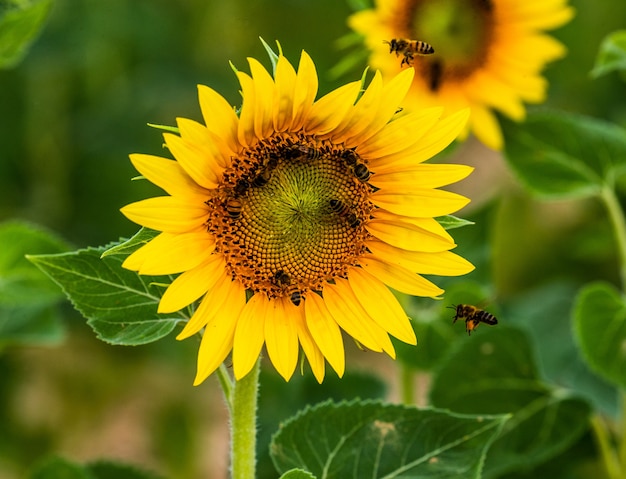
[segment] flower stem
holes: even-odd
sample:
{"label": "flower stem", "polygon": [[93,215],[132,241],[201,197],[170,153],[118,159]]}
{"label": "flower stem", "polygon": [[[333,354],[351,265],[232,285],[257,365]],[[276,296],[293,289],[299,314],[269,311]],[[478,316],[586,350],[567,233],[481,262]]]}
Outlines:
{"label": "flower stem", "polygon": [[622,289],[626,288],[626,221],[618,199],[612,187],[606,185],[602,190],[600,196],[607,210],[613,229],[617,244],[620,263],[620,276],[622,284]]}
{"label": "flower stem", "polygon": [[232,395],[231,412],[231,479],[250,479],[255,477],[256,457],[256,424],[258,385],[260,366],[260,359],[250,372],[243,378],[235,383]]}
{"label": "flower stem", "polygon": [[401,399],[403,404],[409,405],[413,405],[415,401],[414,392],[414,374],[412,369],[402,362],[400,365],[401,382],[400,380],[401,395]]}
{"label": "flower stem", "polygon": [[610,479],[622,479],[621,469],[618,458],[613,448],[610,443],[609,434],[606,425],[602,420],[600,416],[596,414],[591,419],[592,431],[595,437],[607,475],[606,477]]}

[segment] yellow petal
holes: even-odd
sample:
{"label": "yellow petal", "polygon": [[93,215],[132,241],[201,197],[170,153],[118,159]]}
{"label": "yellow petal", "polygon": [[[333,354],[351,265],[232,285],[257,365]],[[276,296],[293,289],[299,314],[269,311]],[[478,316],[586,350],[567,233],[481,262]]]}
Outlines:
{"label": "yellow petal", "polygon": [[329,93],[314,103],[303,126],[306,133],[313,134],[320,136],[330,132],[340,123],[353,106],[360,88],[360,82],[353,82],[348,84],[344,85]]}
{"label": "yellow petal", "polygon": [[166,132],[163,136],[168,148],[186,172],[196,183],[205,188],[210,189],[216,188],[219,181],[222,169],[219,165],[224,161],[222,159],[218,160],[208,150],[204,150],[199,144],[193,144],[178,136]]}
{"label": "yellow petal", "polygon": [[237,282],[231,282],[227,297],[226,303],[217,316],[211,319],[207,325],[203,334],[198,355],[198,365],[196,377],[194,381],[194,385],[198,385],[204,381],[208,376],[214,372],[225,359],[232,349],[234,333],[236,325],[245,304],[245,289]]}
{"label": "yellow petal", "polygon": [[312,371],[317,381],[321,384],[324,378],[325,372],[325,368],[324,357],[319,349],[306,325],[304,310],[304,308],[297,308],[298,312],[301,313],[291,317],[296,323],[298,334],[298,338],[304,352],[309,362]]}
{"label": "yellow petal", "polygon": [[159,231],[174,233],[182,233],[194,230],[204,224],[208,216],[208,209],[206,205],[202,204],[192,204],[186,199],[181,199],[177,197],[166,196],[150,198],[129,204],[120,210],[128,219],[140,225]]}
{"label": "yellow petal", "polygon": [[420,251],[435,252],[446,251],[456,246],[447,239],[411,224],[400,221],[394,221],[378,220],[374,219],[365,223],[366,229],[375,237],[389,244],[402,249],[412,251]]}
{"label": "yellow petal", "polygon": [[228,147],[227,143],[210,131],[204,125],[189,119],[181,118],[177,118],[177,123],[181,136],[188,144],[197,145],[202,153],[206,152],[205,161],[215,161],[214,169],[219,174],[225,168],[230,167],[230,157],[236,153]]}
{"label": "yellow petal", "polygon": [[383,85],[381,73],[377,71],[369,85],[357,102],[339,124],[329,133],[329,137],[333,139],[336,143],[344,142],[348,138],[358,134],[369,126],[376,115],[381,100],[381,96]]}
{"label": "yellow petal", "polygon": [[[380,95],[378,110],[374,114],[370,113],[369,122],[364,122],[364,127],[356,132],[345,141],[346,147],[350,148],[360,145],[380,131],[386,125],[396,112],[411,85],[414,75],[414,68],[409,68],[404,70],[393,78],[384,88]],[[367,111],[363,114],[367,115]],[[358,128],[353,129],[358,130]]]}
{"label": "yellow petal", "polygon": [[436,297],[443,293],[443,290],[424,278],[400,266],[385,262],[370,254],[360,256],[359,261],[361,266],[369,273],[390,287],[400,292],[415,296]]}
{"label": "yellow petal", "polygon": [[419,218],[403,216],[394,214],[383,209],[377,208],[372,214],[374,218],[394,222],[399,221],[413,225],[446,240],[451,246],[451,248],[455,246],[454,238],[433,218]]}
{"label": "yellow petal", "polygon": [[142,154],[131,154],[130,159],[135,168],[147,179],[164,190],[169,194],[174,196],[189,197],[194,197],[198,198],[199,202],[206,200],[207,194],[207,190],[201,187],[188,175],[177,161],[167,159],[155,156]]}
{"label": "yellow petal", "polygon": [[169,233],[162,233],[148,242],[149,254],[139,270],[139,274],[146,275],[162,275],[179,273],[193,268],[205,261],[211,256],[215,248],[215,240],[213,236],[204,230],[199,232],[179,233],[175,234]]}
{"label": "yellow petal", "polygon": [[442,190],[425,188],[414,188],[412,191],[380,190],[370,195],[370,200],[376,205],[398,215],[421,217],[435,217],[447,215],[457,211],[465,206],[469,203],[469,199],[458,194]]}
{"label": "yellow petal", "polygon": [[345,369],[345,358],[343,342],[340,329],[328,310],[322,298],[314,293],[310,293],[304,301],[306,324],[315,342],[328,362],[338,375],[339,377],[343,376]]}
{"label": "yellow petal", "polygon": [[293,111],[294,91],[297,79],[297,75],[293,67],[285,57],[281,55],[278,59],[276,67],[275,78],[274,104],[273,125],[275,131],[281,132],[286,130],[291,126],[293,115]]}
{"label": "yellow petal", "polygon": [[265,340],[265,319],[270,308],[270,302],[265,294],[258,293],[253,295],[244,308],[238,322],[235,332],[233,350],[233,365],[235,378],[239,380],[248,374],[255,364],[261,352],[261,349]]}
{"label": "yellow petal", "polygon": [[387,189],[392,190],[396,188],[400,190],[409,190],[412,188],[436,188],[457,182],[465,178],[473,171],[472,167],[464,165],[420,163],[413,166],[409,170],[403,169],[392,170],[387,173],[377,173],[370,177],[369,183],[381,189]]}
{"label": "yellow petal", "polygon": [[215,136],[222,139],[232,151],[237,152],[241,148],[237,138],[238,124],[239,120],[232,106],[219,94],[215,90],[203,85],[198,85],[199,101],[202,113],[207,129],[215,134]]}
{"label": "yellow petal", "polygon": [[463,109],[438,121],[427,131],[425,135],[420,136],[419,141],[412,144],[401,151],[395,151],[393,155],[386,156],[383,158],[371,158],[370,169],[378,174],[390,172],[399,168],[404,168],[408,170],[413,166],[433,157],[433,156],[446,148],[462,131],[465,127],[470,113],[469,109]]}
{"label": "yellow petal", "polygon": [[470,272],[474,269],[473,265],[463,258],[449,251],[434,252],[413,251],[409,251],[395,247],[380,241],[372,240],[374,241],[368,241],[367,245],[371,252],[385,262],[399,265],[406,269],[416,273],[425,274],[431,274],[445,276],[457,276],[466,274]]}
{"label": "yellow petal", "polygon": [[266,349],[269,357],[272,363],[281,376],[287,381],[291,378],[297,364],[299,347],[296,324],[290,319],[290,315],[294,314],[293,308],[297,308],[290,301],[282,298],[278,298],[270,301],[270,305],[265,321],[265,335]]}
{"label": "yellow petal", "polygon": [[301,129],[308,116],[316,96],[318,88],[318,79],[314,62],[306,52],[302,51],[295,83],[293,103],[293,120],[291,128],[293,132]]}
{"label": "yellow petal", "polygon": [[442,114],[442,108],[431,108],[417,111],[403,116],[389,123],[376,135],[366,140],[363,144],[358,146],[356,151],[362,156],[372,160],[402,151],[413,145],[434,126]]}
{"label": "yellow petal", "polygon": [[251,146],[256,142],[255,127],[256,94],[253,81],[251,77],[243,72],[238,71],[237,76],[241,86],[241,92],[243,100],[239,115],[238,130],[238,140],[241,145],[246,146]]}
{"label": "yellow petal", "polygon": [[383,283],[376,278],[365,271],[361,268],[351,268],[348,274],[349,285],[362,306],[378,325],[400,340],[410,344],[417,344],[417,340],[413,329],[406,314],[395,297]]}
{"label": "yellow petal", "polygon": [[212,288],[207,292],[200,305],[191,318],[177,337],[178,340],[183,340],[199,332],[211,319],[225,308],[230,307],[225,303],[229,295],[234,291],[240,288],[239,283],[224,272],[217,280]]}
{"label": "yellow petal", "polygon": [[374,321],[363,308],[350,288],[346,280],[337,278],[334,284],[325,284],[323,291],[323,296],[325,304],[339,326],[360,343],[368,349],[378,352],[384,351],[391,355],[395,354],[389,337],[385,330],[378,325]]}
{"label": "yellow petal", "polygon": [[503,139],[500,127],[496,117],[489,109],[481,107],[473,107],[470,121],[472,130],[478,139],[484,144],[490,148],[497,151],[501,150],[503,146]]}
{"label": "yellow petal", "polygon": [[142,265],[148,257],[151,251],[147,247],[149,244],[149,242],[135,251],[126,258],[122,264],[123,268],[134,271],[139,271]]}
{"label": "yellow petal", "polygon": [[199,298],[209,290],[212,289],[219,278],[224,275],[225,267],[225,263],[221,254],[212,254],[206,261],[194,268],[181,274],[172,282],[163,295],[160,301],[158,309],[158,313],[168,313],[180,310],[193,302]]}
{"label": "yellow petal", "polygon": [[254,121],[254,130],[257,138],[266,138],[271,134],[273,127],[274,105],[273,103],[275,87],[273,79],[264,67],[255,58],[248,58],[254,84],[255,96]]}

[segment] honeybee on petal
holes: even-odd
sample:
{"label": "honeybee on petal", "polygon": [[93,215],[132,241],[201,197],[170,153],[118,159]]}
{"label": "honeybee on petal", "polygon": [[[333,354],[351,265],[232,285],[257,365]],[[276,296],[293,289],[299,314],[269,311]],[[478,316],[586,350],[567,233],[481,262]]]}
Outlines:
{"label": "honeybee on petal", "polygon": [[396,53],[396,57],[401,54],[404,56],[401,62],[401,66],[405,65],[411,66],[415,55],[429,55],[435,52],[434,48],[428,43],[423,41],[406,39],[393,39],[390,41],[383,41],[391,47],[389,53]]}
{"label": "honeybee on petal", "polygon": [[291,276],[282,270],[278,270],[274,275],[274,279],[277,284],[282,287],[286,287],[291,301],[295,306],[299,306],[302,300],[302,295],[300,291],[296,286],[291,284]]}
{"label": "honeybee on petal", "polygon": [[467,334],[471,336],[471,332],[478,327],[481,322],[490,325],[496,325],[498,322],[497,318],[492,314],[475,306],[463,304],[460,304],[456,306],[450,306],[451,309],[455,309],[455,315],[453,319],[453,323],[460,319],[465,321]]}

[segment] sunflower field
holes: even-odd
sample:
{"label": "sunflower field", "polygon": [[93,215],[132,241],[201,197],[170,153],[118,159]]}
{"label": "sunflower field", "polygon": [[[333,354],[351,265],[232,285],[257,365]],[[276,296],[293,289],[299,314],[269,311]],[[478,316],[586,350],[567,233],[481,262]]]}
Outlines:
{"label": "sunflower field", "polygon": [[624,479],[626,469],[626,4],[621,0],[319,0],[185,1],[141,0],[0,0],[0,397],[0,479],[336,479],[387,478]]}

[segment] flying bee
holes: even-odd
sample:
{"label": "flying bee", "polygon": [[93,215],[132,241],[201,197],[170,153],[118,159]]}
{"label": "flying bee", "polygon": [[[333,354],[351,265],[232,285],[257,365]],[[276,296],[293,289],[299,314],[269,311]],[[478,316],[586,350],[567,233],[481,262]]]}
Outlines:
{"label": "flying bee", "polygon": [[466,326],[466,330],[469,336],[472,331],[478,327],[481,322],[490,325],[496,325],[498,322],[494,315],[488,312],[471,305],[460,304],[449,308],[455,309],[455,315],[453,321],[454,324],[459,318],[465,320]]}
{"label": "flying bee", "polygon": [[345,218],[349,226],[356,228],[360,223],[360,221],[356,215],[352,211],[351,213],[350,207],[341,201],[336,199],[331,199],[329,203],[332,210],[339,216]]}
{"label": "flying bee", "polygon": [[232,196],[227,199],[225,204],[226,210],[229,216],[234,219],[238,218],[240,215],[243,207],[243,203],[239,198]]}
{"label": "flying bee", "polygon": [[383,41],[391,47],[389,53],[396,53],[396,57],[402,53],[404,57],[401,62],[401,66],[406,65],[410,67],[415,55],[429,55],[434,53],[434,48],[429,44],[423,41],[406,39],[393,39],[390,41]]}
{"label": "flying bee", "polygon": [[354,174],[357,179],[362,182],[367,182],[372,174],[373,174],[367,167],[364,163],[357,163],[353,168]]}

